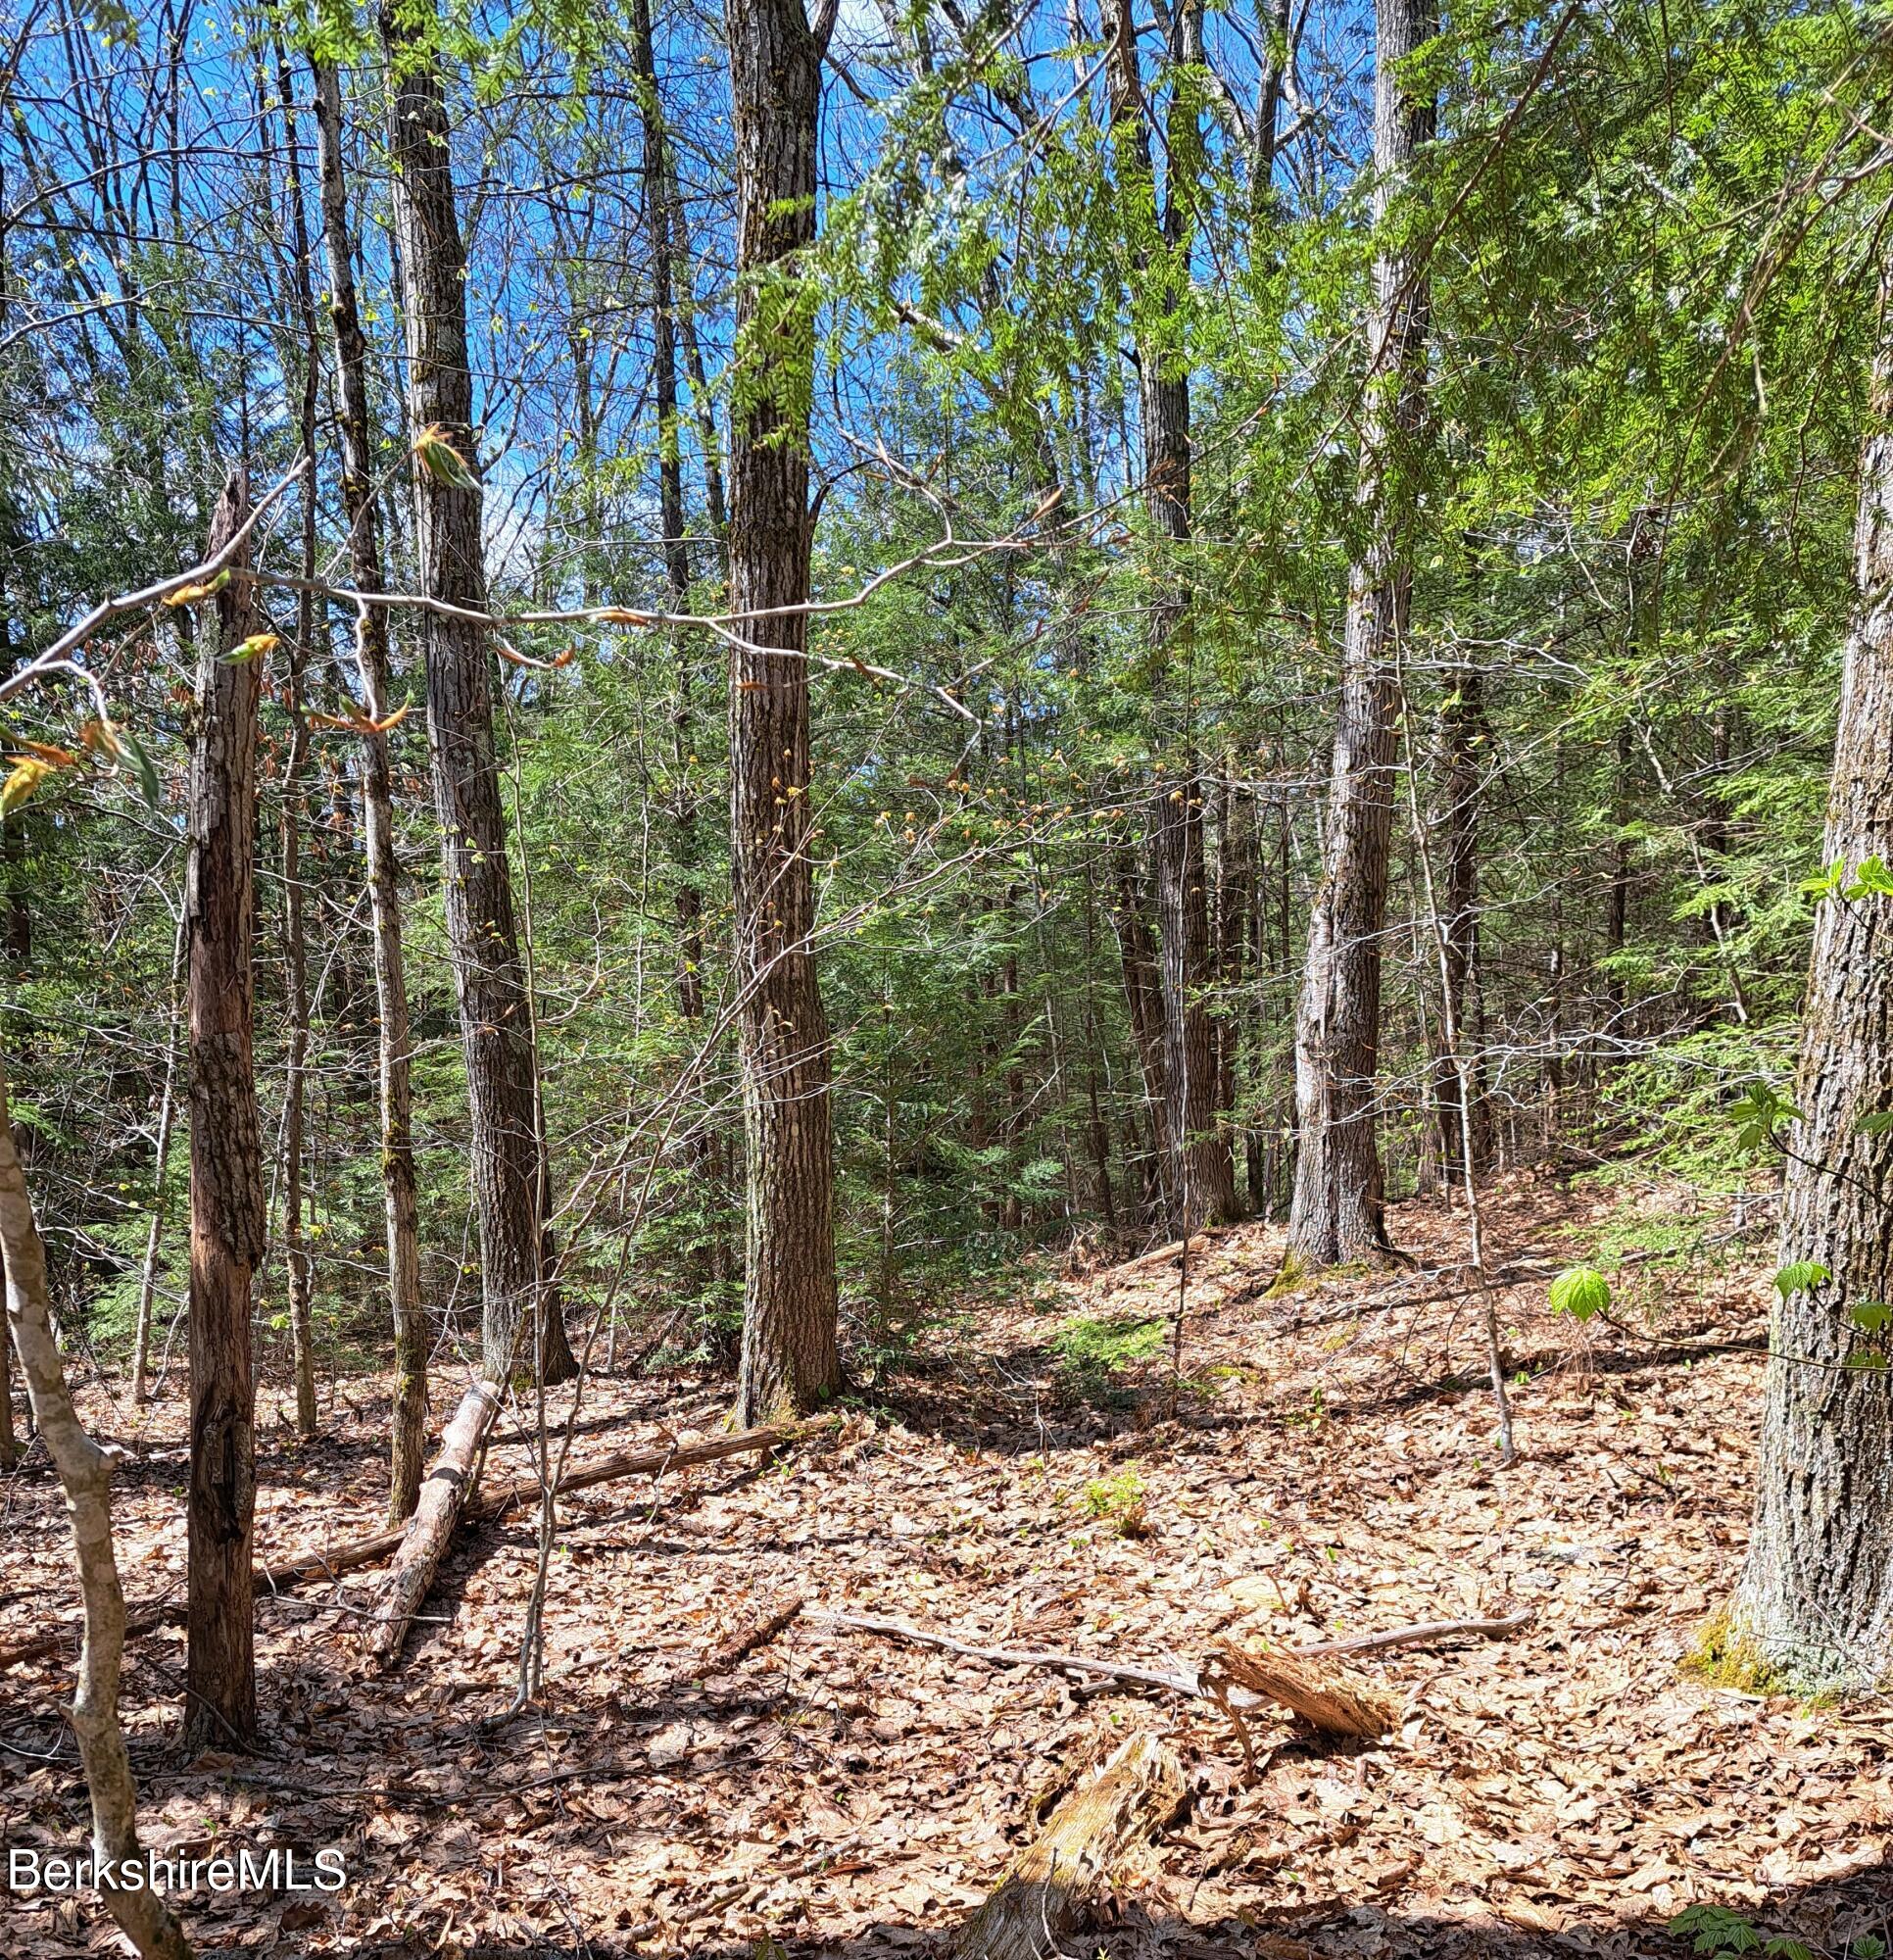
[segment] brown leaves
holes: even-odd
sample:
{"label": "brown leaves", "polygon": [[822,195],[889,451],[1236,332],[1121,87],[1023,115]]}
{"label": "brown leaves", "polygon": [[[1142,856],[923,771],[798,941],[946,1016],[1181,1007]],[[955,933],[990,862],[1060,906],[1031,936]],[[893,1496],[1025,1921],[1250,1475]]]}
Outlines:
{"label": "brown leaves", "polygon": [[310,711],[307,717],[311,725],[367,736],[385,734],[401,724],[411,712],[411,705],[404,705],[388,715],[378,719],[361,711],[353,711],[339,715]]}
{"label": "brown leaves", "polygon": [[[1758,1354],[1702,1354],[1685,1370],[1604,1333],[1612,1367],[1588,1379],[1559,1361],[1569,1338],[1526,1288],[1507,1296],[1525,1462],[1492,1475],[1474,1334],[1453,1302],[1404,1305],[1438,1283],[1339,1278],[1277,1302],[1253,1297],[1277,1262],[1277,1236],[1242,1226],[1191,1246],[1183,1376],[1161,1355],[1112,1378],[1112,1400],[1090,1401],[1045,1349],[1073,1314],[1139,1319],[1172,1312],[1183,1278],[1174,1247],[1139,1264],[1048,1263],[1030,1290],[944,1301],[954,1318],[884,1391],[883,1412],[763,1477],[709,1467],[561,1503],[543,1716],[484,1741],[477,1718],[507,1705],[535,1555],[530,1509],[484,1527],[457,1557],[424,1640],[396,1683],[338,1689],[347,1624],[280,1599],[259,1609],[259,1660],[298,1757],[277,1829],[349,1846],[350,1886],[304,1943],[314,1960],[362,1949],[375,1921],[416,1946],[571,1944],[574,1926],[612,1948],[744,1953],[765,1939],[870,1960],[920,1950],[979,1902],[1060,1795],[1132,1729],[1164,1725],[1195,1793],[1189,1832],[1158,1839],[1165,1953],[1542,1960],[1557,1947],[1633,1955],[1663,1950],[1662,1922],[1693,1900],[1724,1903],[1837,1952],[1845,1939],[1792,1922],[1818,1885],[1869,1898],[1893,1801],[1893,1724],[1714,1691],[1679,1673],[1698,1602],[1721,1596],[1740,1563]],[[1166,1667],[1225,1637],[1250,1656],[1414,1622],[1493,1612],[1508,1595],[1537,1615],[1505,1643],[1464,1641],[1348,1661],[1358,1690],[1415,1714],[1378,1740],[1312,1737],[1270,1708],[1245,1712],[1259,1758],[1253,1784],[1215,1710],[820,1630],[816,1607],[923,1619],[987,1644],[1044,1644]],[[264,1544],[338,1544],[377,1521],[382,1382],[343,1377],[336,1436],[306,1453],[260,1434],[259,1531]],[[723,1382],[684,1374],[593,1382],[584,1406],[603,1449],[708,1430],[727,1403]],[[0,1541],[0,1624],[32,1632],[69,1586],[56,1487],[25,1482]],[[117,1494],[133,1595],[182,1585],[181,1507],[156,1476]],[[1494,1244],[1512,1258],[1556,1250],[1576,1201],[1518,1178],[1488,1196]],[[236,1828],[229,1780],[156,1767],[152,1812],[201,1837]],[[1127,1541],[1088,1511],[1085,1493],[1137,1465],[1152,1535]],[[1393,1233],[1433,1271],[1464,1256],[1458,1218],[1406,1205]],[[19,1760],[28,1819],[64,1815],[72,1764]],[[140,1435],[151,1454],[180,1462],[189,1410],[175,1377]],[[154,1734],[175,1705],[160,1667],[126,1676],[133,1730]],[[1066,1941],[1066,1952],[1143,1952],[1128,1927]],[[27,1912],[21,1960],[72,1950]],[[223,1924],[272,1936],[277,1908],[249,1899]],[[495,1480],[527,1472],[523,1446],[495,1443]],[[1687,1332],[1704,1309],[1682,1282],[1669,1310]],[[739,1652],[801,1592],[811,1608]],[[50,1749],[51,1726],[13,1740]]]}

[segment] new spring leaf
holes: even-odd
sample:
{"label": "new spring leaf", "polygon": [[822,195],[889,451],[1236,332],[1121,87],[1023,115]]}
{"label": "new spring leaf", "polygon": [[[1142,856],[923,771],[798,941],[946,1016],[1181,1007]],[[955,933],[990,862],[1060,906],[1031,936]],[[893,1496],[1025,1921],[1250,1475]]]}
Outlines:
{"label": "new spring leaf", "polygon": [[1585,1322],[1608,1309],[1611,1299],[1610,1286],[1604,1275],[1592,1268],[1578,1267],[1562,1272],[1551,1282],[1548,1292],[1548,1302],[1553,1312],[1567,1314],[1580,1323]]}

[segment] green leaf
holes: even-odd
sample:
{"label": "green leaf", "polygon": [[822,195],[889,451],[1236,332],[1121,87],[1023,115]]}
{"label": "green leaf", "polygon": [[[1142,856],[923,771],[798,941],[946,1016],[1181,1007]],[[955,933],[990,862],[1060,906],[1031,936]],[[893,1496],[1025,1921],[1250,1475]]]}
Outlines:
{"label": "green leaf", "polygon": [[1802,1292],[1811,1292],[1831,1277],[1829,1269],[1819,1261],[1793,1261],[1779,1269],[1774,1277],[1774,1286],[1784,1299]]}
{"label": "green leaf", "polygon": [[1757,1078],[1730,1106],[1728,1113],[1736,1125],[1738,1144],[1745,1150],[1756,1151],[1776,1145],[1776,1131],[1786,1122],[1801,1119],[1802,1112],[1764,1079]]}
{"label": "green leaf", "polygon": [[1884,1303],[1869,1301],[1858,1304],[1849,1309],[1849,1318],[1857,1326],[1867,1333],[1879,1333],[1893,1320],[1893,1308]]}
{"label": "green leaf", "polygon": [[1548,1290],[1548,1302],[1553,1312],[1569,1314],[1581,1324],[1607,1310],[1611,1301],[1611,1290],[1604,1275],[1592,1268],[1579,1267],[1567,1270],[1553,1279]]}
{"label": "green leaf", "polygon": [[1893,1112],[1872,1112],[1859,1117],[1854,1124],[1854,1129],[1857,1134],[1875,1136],[1893,1133]]}
{"label": "green leaf", "polygon": [[1860,1935],[1852,1941],[1850,1949],[1853,1960],[1883,1960],[1887,1950],[1885,1942],[1876,1936],[1869,1935]]}
{"label": "green leaf", "polygon": [[1762,1946],[1762,1937],[1746,1919],[1726,1907],[1705,1904],[1688,1906],[1669,1921],[1667,1930],[1674,1936],[1691,1938],[1694,1952],[1707,1955],[1754,1950]]}
{"label": "green leaf", "polygon": [[1843,895],[1848,901],[1856,901],[1868,895],[1893,896],[1893,871],[1889,869],[1882,858],[1875,854],[1862,860],[1856,870],[1854,881],[1845,887]]}
{"label": "green leaf", "polygon": [[218,658],[221,664],[241,664],[267,653],[278,644],[278,636],[269,632],[260,632],[249,637]]}
{"label": "green leaf", "polygon": [[446,430],[440,424],[431,424],[420,431],[413,442],[413,452],[429,475],[439,482],[458,489],[477,489],[479,484],[466,460],[452,443]]}
{"label": "green leaf", "polygon": [[1845,1365],[1847,1372],[1880,1372],[1886,1370],[1888,1363],[1887,1356],[1877,1351],[1860,1350],[1848,1355]]}
{"label": "green leaf", "polygon": [[1803,880],[1800,888],[1803,894],[1817,899],[1830,896],[1840,889],[1844,876],[1844,860],[1836,859],[1821,873]]}
{"label": "green leaf", "polygon": [[140,790],[148,808],[155,809],[159,807],[161,796],[159,780],[155,767],[145,748],[137,736],[127,730],[120,729],[116,731],[116,742],[121,751],[129,759],[138,777]]}

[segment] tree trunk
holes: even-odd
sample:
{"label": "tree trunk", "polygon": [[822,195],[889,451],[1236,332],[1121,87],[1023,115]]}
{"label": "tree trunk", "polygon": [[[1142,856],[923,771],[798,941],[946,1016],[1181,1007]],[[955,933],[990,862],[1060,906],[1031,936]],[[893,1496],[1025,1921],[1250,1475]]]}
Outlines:
{"label": "tree trunk", "polygon": [[[1780,1262],[1818,1262],[1829,1277],[1788,1294],[1774,1309],[1751,1544],[1734,1609],[1738,1632],[1772,1675],[1798,1688],[1880,1686],[1893,1660],[1893,1384],[1879,1323],[1893,1295],[1893,1245],[1883,1197],[1893,1168],[1893,1133],[1860,1126],[1893,1109],[1893,966],[1886,950],[1893,901],[1872,891],[1849,898],[1845,886],[1818,904],[1795,1097],[1802,1118],[1789,1129]],[[1847,645],[1823,856],[1850,882],[1866,858],[1893,859],[1893,255],[1881,265],[1879,344],[1872,376],[1856,538],[1857,617]]]}
{"label": "tree trunk", "polygon": [[[1448,1185],[1462,1177],[1462,1130],[1472,1136],[1475,1173],[1482,1170],[1489,1152],[1489,1121],[1483,1094],[1483,1063],[1478,1053],[1467,1053],[1463,1067],[1454,1044],[1471,1042],[1473,1018],[1469,1011],[1479,939],[1478,881],[1480,772],[1490,755],[1480,670],[1471,660],[1456,668],[1439,721],[1440,794],[1436,832],[1441,839],[1440,931],[1443,943],[1441,968],[1444,993],[1441,1052],[1434,1056],[1432,1089]],[[1462,1071],[1473,1085],[1470,1122],[1462,1126],[1459,1107]]]}
{"label": "tree trunk", "polygon": [[1019,1232],[1026,1224],[1024,1204],[1018,1191],[1018,1179],[1023,1166],[1023,1139],[1026,1126],[1026,1086],[1021,1054],[1024,1035],[1019,967],[1016,945],[1018,890],[1011,886],[1004,895],[1005,950],[997,977],[1004,1056],[1005,1112],[1001,1126],[1006,1148],[1000,1220],[1002,1229]]}
{"label": "tree trunk", "polygon": [[[680,266],[673,218],[673,176],[668,132],[658,94],[649,0],[632,0],[632,53],[645,126],[644,194],[652,259],[653,379],[658,442],[659,514],[667,610],[677,614],[689,611],[691,576],[686,528],[673,274],[680,270],[689,278],[688,265]],[[678,869],[674,900],[677,936],[675,1001],[693,1046],[700,1040],[704,1008],[702,965],[704,956],[702,872],[697,799],[691,776],[696,763],[693,728],[692,647],[685,631],[672,633],[676,693],[672,715],[672,820]],[[717,1203],[716,1135],[706,1109],[693,1127],[688,1146],[697,1201],[712,1207]],[[723,531],[722,493],[711,429],[704,428],[705,470],[714,492],[716,528]],[[701,1281],[704,1260],[693,1251],[693,1274]]]}
{"label": "tree trunk", "polygon": [[[1351,574],[1321,882],[1314,898],[1295,1035],[1298,1147],[1284,1271],[1384,1258],[1388,1251],[1375,1107],[1381,1010],[1382,936],[1385,915],[1394,767],[1395,655],[1408,627],[1412,564],[1406,537],[1410,456],[1422,422],[1427,284],[1424,265],[1402,246],[1383,240],[1375,263],[1376,299],[1369,339],[1371,365],[1363,407],[1356,496],[1367,544]],[[1432,0],[1377,0],[1374,219],[1383,226],[1435,122],[1432,97],[1410,94],[1398,71],[1434,29]]]}
{"label": "tree trunk", "polygon": [[[253,1058],[258,720],[262,657],[236,653],[255,631],[256,612],[247,546],[235,557],[232,578],[216,597],[217,632],[204,634],[198,680],[199,738],[193,767],[186,910],[189,923],[191,1232],[189,1325],[191,1424],[188,1506],[188,1636],[183,1735],[187,1751],[253,1744],[258,1726],[250,1574],[254,1530],[254,1393],[250,1328],[252,1281],[265,1245],[262,1151]],[[211,524],[207,556],[217,555],[249,515],[248,481],[239,469],[227,479]]]}
{"label": "tree trunk", "polygon": [[[1162,310],[1139,343],[1144,457],[1144,498],[1154,551],[1160,554],[1145,631],[1160,694],[1169,694],[1180,664],[1187,693],[1192,650],[1189,570],[1184,561],[1191,531],[1191,459],[1189,370],[1182,339],[1185,284],[1174,264],[1184,247],[1188,222],[1188,186],[1198,136],[1187,89],[1174,94],[1166,133],[1167,177],[1159,206],[1129,0],[1115,0],[1112,16],[1111,112],[1131,197],[1158,209],[1164,246],[1142,270]],[[1240,1214],[1227,1129],[1219,1120],[1219,1072],[1206,998],[1214,979],[1200,783],[1188,728],[1177,772],[1153,785],[1149,824],[1161,951],[1158,972],[1170,1148],[1174,1154],[1167,1180],[1173,1232],[1187,1239],[1205,1220],[1224,1221]],[[1186,0],[1173,15],[1173,59],[1198,60],[1199,8]]]}
{"label": "tree trunk", "polygon": [[704,463],[706,510],[717,546],[721,573],[726,582],[729,575],[729,520],[713,404],[696,321],[696,273],[690,239],[686,207],[679,190],[674,159],[666,150],[663,190],[669,242],[673,253],[671,275],[676,319],[683,350]]}
{"label": "tree trunk", "polygon": [[1085,1051],[1088,1135],[1095,1176],[1097,1205],[1107,1231],[1115,1234],[1118,1222],[1111,1177],[1111,1151],[1109,1126],[1101,1105],[1098,1078],[1100,1038],[1092,987],[1097,965],[1095,921],[1096,911],[1094,861],[1089,846],[1083,857],[1084,884],[1083,900],[1085,1003],[1083,1043]]}
{"label": "tree trunk", "polygon": [[[310,747],[304,696],[305,668],[315,642],[316,599],[307,586],[298,596],[296,630],[287,657],[284,704],[291,723],[281,790],[279,848],[283,892],[282,921],[287,1035],[282,1134],[283,1242],[299,1435],[311,1440],[318,1433],[310,1260],[302,1226],[310,1004],[301,858],[303,781]],[[317,325],[310,269],[310,245],[288,67],[279,47],[277,58],[285,140],[286,178],[291,210],[295,295],[304,330],[304,368],[299,434],[311,473],[303,485],[301,578],[313,583],[316,568],[316,431],[318,372]]]}
{"label": "tree trunk", "polygon": [[[378,1018],[378,1091],[385,1229],[396,1373],[391,1431],[390,1523],[398,1523],[413,1513],[423,1469],[427,1405],[427,1334],[420,1295],[416,1182],[412,1141],[410,1035],[389,740],[378,728],[363,737],[358,751],[372,924]],[[356,296],[344,169],[340,88],[334,66],[318,62],[314,67],[322,219],[337,364],[336,381],[343,453],[342,490],[354,577],[361,591],[383,590],[367,385],[367,353]],[[386,613],[364,606],[358,616],[357,652],[364,706],[371,722],[387,718],[390,675]]]}
{"label": "tree trunk", "polygon": [[1228,1222],[1239,1215],[1228,1131],[1219,1118],[1219,1065],[1213,1027],[1204,995],[1213,978],[1200,785],[1193,772],[1182,783],[1159,782],[1152,809],[1151,853],[1156,871],[1161,956],[1160,994],[1168,1128],[1176,1157],[1172,1229],[1180,1237],[1189,1237],[1204,1223]]}
{"label": "tree trunk", "polygon": [[[434,795],[442,836],[446,922],[461,1016],[470,1117],[469,1157],[482,1250],[482,1366],[488,1382],[504,1385],[514,1363],[522,1322],[535,1298],[539,1271],[538,1164],[529,1012],[520,958],[494,738],[495,656],[485,624],[427,612],[420,614]],[[381,25],[392,74],[389,133],[394,229],[400,252],[420,591],[476,613],[488,607],[472,392],[466,341],[466,268],[456,204],[444,89],[417,26],[388,11]]]}
{"label": "tree trunk", "polygon": [[[424,1481],[406,1540],[374,1608],[365,1638],[384,1662],[395,1657],[452,1534],[468,1480],[518,1355],[522,1328],[538,1310],[541,1251],[537,1199],[540,1177],[530,1008],[519,953],[494,735],[495,658],[488,628],[477,620],[421,613],[432,780],[442,842],[446,925],[460,1012],[469,1107],[469,1163],[482,1253],[482,1379],[466,1393],[443,1443],[442,1462]],[[444,92],[419,22],[385,10],[380,28],[390,67],[389,143],[394,242],[399,254],[420,590],[469,612],[485,612],[487,594],[466,323],[466,267],[457,212]]]}
{"label": "tree trunk", "polygon": [[[1244,987],[1244,960],[1255,881],[1253,806],[1246,790],[1234,782],[1235,760],[1226,753],[1222,766],[1224,780],[1216,796],[1216,904],[1214,907],[1215,968],[1226,1005],[1212,1023],[1218,1074],[1217,1108],[1232,1113],[1238,1105],[1243,1027],[1242,1006],[1251,1001],[1254,989]],[[1235,1157],[1234,1129],[1230,1145]]]}
{"label": "tree trunk", "polygon": [[1176,1216],[1177,1203],[1171,1179],[1177,1156],[1173,1149],[1156,942],[1146,914],[1142,881],[1132,852],[1127,846],[1117,851],[1113,864],[1118,897],[1113,912],[1130,1025],[1155,1142],[1155,1182],[1166,1223]]}
{"label": "tree trunk", "polygon": [[748,1179],[748,1256],[737,1421],[750,1427],[808,1408],[839,1387],[829,1040],[810,938],[815,914],[810,830],[810,708],[804,612],[810,587],[809,421],[814,347],[813,302],[797,260],[815,241],[817,142],[822,58],[833,10],[812,29],[800,0],[732,0],[727,12],[737,183],[737,378],[731,447],[730,606],[741,641],[730,653],[731,842],[735,970],[745,1104]]}
{"label": "tree trunk", "polygon": [[1060,1802],[1040,1836],[1011,1858],[996,1888],[953,1936],[953,1960],[1041,1960],[1079,1929],[1107,1897],[1126,1867],[1179,1809],[1184,1797],[1184,1776],[1172,1747],[1158,1738],[1142,1733],[1131,1736],[1095,1773],[1088,1776]]}
{"label": "tree trunk", "polygon": [[148,1227],[135,1323],[131,1397],[134,1407],[146,1402],[151,1325],[163,1233],[168,1213],[168,1170],[174,1120],[179,1035],[184,1004],[180,988],[186,952],[188,912],[180,910],[174,942],[170,987],[170,1013],[167,1037],[165,1072],[154,1155],[153,1214]]}
{"label": "tree trunk", "polygon": [[[65,1492],[84,1615],[84,1636],[71,1719],[91,1802],[94,1854],[120,1874],[122,1861],[142,1858],[136,1828],[136,1794],[118,1711],[125,1612],[112,1537],[109,1491],[115,1458],[85,1432],[74,1411],[52,1328],[43,1250],[12,1131],[5,1073],[0,1068],[0,1261],[5,1273],[8,1329],[21,1353],[29,1402]],[[108,1909],[144,1960],[190,1960],[191,1949],[165,1900],[146,1884],[126,1885],[120,1882],[98,1886]]]}

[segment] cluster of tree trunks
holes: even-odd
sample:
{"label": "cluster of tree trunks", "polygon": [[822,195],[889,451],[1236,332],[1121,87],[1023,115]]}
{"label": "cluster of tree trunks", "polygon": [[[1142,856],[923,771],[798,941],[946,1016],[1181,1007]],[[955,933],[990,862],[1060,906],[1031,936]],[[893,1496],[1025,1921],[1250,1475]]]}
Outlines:
{"label": "cluster of tree trunks", "polygon": [[1410,58],[1436,29],[1431,0],[1378,0],[1373,209],[1383,239],[1375,261],[1375,299],[1358,452],[1356,498],[1365,545],[1351,571],[1321,879],[1313,899],[1295,1038],[1297,1156],[1286,1251],[1289,1269],[1383,1260],[1388,1251],[1376,1109],[1383,958],[1394,780],[1397,659],[1408,629],[1412,576],[1404,517],[1424,410],[1424,352],[1429,281],[1424,260],[1392,234],[1395,204],[1413,195],[1412,166],[1433,132],[1436,107],[1429,89],[1415,86]]}
{"label": "cluster of tree trunks", "polygon": [[[390,752],[387,732],[377,724],[360,739],[357,767],[363,811],[376,988],[381,1171],[395,1370],[390,1451],[390,1520],[396,1523],[411,1513],[418,1496],[425,1446],[427,1341],[420,1293],[417,1193],[413,1147],[409,1014]],[[368,389],[368,356],[356,292],[343,144],[343,119],[338,75],[331,63],[312,64],[322,232],[327,270],[342,463],[341,486],[352,571],[359,591],[384,590]],[[356,651],[363,704],[370,724],[384,723],[391,711],[387,614],[382,609],[364,604],[357,618]]]}

